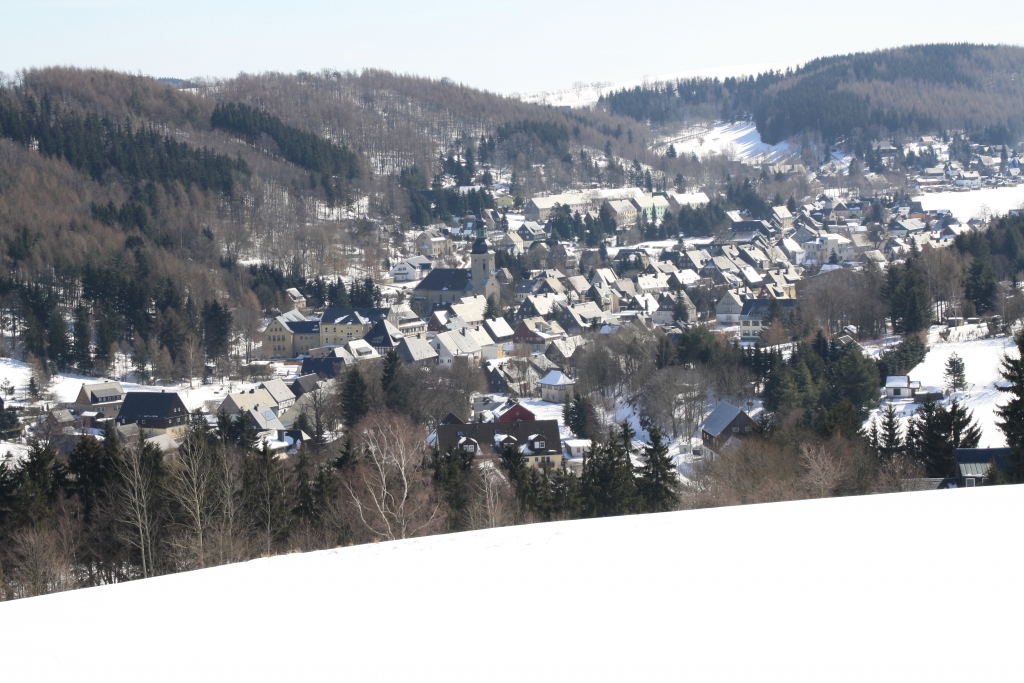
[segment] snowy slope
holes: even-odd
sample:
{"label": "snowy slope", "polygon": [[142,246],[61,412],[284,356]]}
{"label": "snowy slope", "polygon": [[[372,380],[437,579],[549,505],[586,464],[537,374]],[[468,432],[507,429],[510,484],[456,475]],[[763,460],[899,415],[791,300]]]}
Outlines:
{"label": "snowy slope", "polygon": [[[956,352],[964,361],[967,391],[956,394],[960,401],[971,411],[982,432],[979,447],[1006,447],[1005,437],[996,424],[998,419],[995,409],[1007,401],[1007,395],[996,390],[995,382],[999,381],[1000,358],[1006,353],[1015,356],[1017,352],[1015,343],[1009,337],[946,342],[937,339],[935,332],[938,328],[932,328],[929,340],[929,350],[923,361],[907,374],[913,380],[920,381],[923,386],[945,388],[945,365],[951,355]],[[904,401],[894,403],[900,411],[904,430],[908,419],[914,414],[919,405]],[[972,331],[977,332],[975,326],[964,326],[950,331],[968,336]],[[872,415],[880,426],[881,412],[886,406],[885,401]],[[865,424],[870,426],[870,418]]]}
{"label": "snowy slope", "polygon": [[[682,129],[677,135],[663,139],[658,151],[667,150],[669,144],[674,144],[677,154],[683,155],[695,154],[702,158],[713,154],[730,156],[739,160],[751,163],[776,163],[790,157],[794,152],[786,141],[773,146],[763,142],[754,122],[741,121],[739,122],[719,122],[706,132],[695,129]],[[699,131],[699,136],[693,137]]]}
{"label": "snowy slope", "polygon": [[988,188],[966,192],[953,192],[927,193],[915,198],[926,211],[946,209],[950,210],[954,216],[964,222],[971,219],[1003,215],[1011,210],[1024,207],[1024,185],[1018,185],[1014,187]]}
{"label": "snowy slope", "polygon": [[788,67],[795,67],[791,64],[775,63],[758,63],[704,68],[660,75],[653,77],[645,77],[614,83],[599,83],[581,84],[577,87],[560,90],[518,96],[521,101],[545,105],[577,107],[591,106],[597,103],[600,96],[626,88],[691,78],[715,78],[724,79],[728,77],[752,76],[769,71],[783,71]]}
{"label": "snowy slope", "polygon": [[992,521],[1016,519],[1024,505],[1024,487],[998,487],[859,497],[522,526],[270,558],[237,565],[0,604],[4,680],[145,680],[159,681],[525,681],[1008,680],[1019,670],[1015,656],[1024,596],[999,582],[978,584],[979,568],[987,576],[1010,576],[1024,550],[1021,526]]}

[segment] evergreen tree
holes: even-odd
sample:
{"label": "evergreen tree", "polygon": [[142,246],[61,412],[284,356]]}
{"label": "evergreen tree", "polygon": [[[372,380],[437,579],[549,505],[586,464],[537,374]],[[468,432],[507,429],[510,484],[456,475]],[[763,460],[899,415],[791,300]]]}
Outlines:
{"label": "evergreen tree", "polygon": [[880,457],[890,460],[904,450],[904,443],[899,420],[899,414],[894,405],[890,402],[883,412],[881,430],[877,438],[877,452]]}
{"label": "evergreen tree", "polygon": [[944,375],[947,385],[954,392],[963,390],[966,386],[965,371],[965,362],[954,352],[947,361]]}
{"label": "evergreen tree", "polygon": [[[1000,420],[997,425],[1006,437],[1006,442],[1012,450],[1007,460],[1007,479],[1014,484],[1024,482],[1024,353],[1013,357],[1007,354],[1002,357],[1001,362],[1000,375],[1007,385],[997,384],[996,388],[1000,391],[1009,394],[1009,400],[995,410]],[[1014,336],[1018,349],[1024,348],[1024,331],[1020,331]]]}
{"label": "evergreen tree", "polygon": [[435,450],[430,459],[434,482],[449,510],[448,520],[450,528],[455,529],[462,527],[465,513],[468,509],[471,497],[471,482],[473,474],[473,454],[458,448],[444,453]]}
{"label": "evergreen tree", "polygon": [[343,421],[348,429],[352,429],[369,411],[367,396],[367,387],[358,368],[354,367],[347,372],[342,392],[341,405]]}
{"label": "evergreen tree", "polygon": [[977,446],[981,435],[980,429],[973,421],[973,417],[969,410],[954,399],[947,410],[934,401],[927,402],[920,407],[912,421],[914,426],[913,436],[914,441],[909,450],[924,463],[930,477],[946,477],[955,476],[955,454],[957,448],[972,448]]}
{"label": "evergreen tree", "polygon": [[645,448],[642,456],[644,460],[637,483],[637,489],[643,510],[647,512],[662,512],[675,509],[678,501],[679,480],[660,431],[655,426],[649,431],[650,442]]}
{"label": "evergreen tree", "polygon": [[613,431],[606,442],[595,444],[584,459],[583,474],[581,478],[582,515],[588,517],[612,516],[637,512],[638,502],[635,475],[630,457],[632,450],[632,440],[634,433],[625,421],[616,435]]}
{"label": "evergreen tree", "polygon": [[90,351],[91,332],[88,309],[82,303],[75,308],[74,317],[74,338],[72,352],[72,359],[76,367],[83,372],[90,372],[92,368],[92,359]]}

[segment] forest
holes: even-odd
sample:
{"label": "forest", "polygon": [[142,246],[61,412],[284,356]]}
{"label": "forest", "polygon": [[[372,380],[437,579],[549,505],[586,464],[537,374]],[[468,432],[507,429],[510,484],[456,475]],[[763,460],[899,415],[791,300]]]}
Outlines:
{"label": "forest", "polygon": [[914,46],[816,59],[786,73],[772,72],[736,79],[691,79],[640,86],[607,94],[598,104],[610,113],[623,115],[658,126],[681,121],[753,119],[763,141],[774,144],[802,133],[814,133],[829,141],[894,134],[947,130],[965,131],[978,141],[993,144],[1015,143],[1024,129],[1024,115],[1017,104],[1024,93],[1021,76],[1024,71],[1024,48],[962,44],[935,44]]}

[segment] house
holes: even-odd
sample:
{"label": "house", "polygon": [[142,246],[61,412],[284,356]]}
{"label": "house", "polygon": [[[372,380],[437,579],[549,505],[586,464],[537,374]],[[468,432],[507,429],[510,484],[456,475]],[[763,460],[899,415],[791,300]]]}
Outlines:
{"label": "house", "polygon": [[455,362],[466,362],[472,367],[479,367],[482,359],[482,349],[474,336],[468,333],[468,329],[464,328],[456,331],[443,332],[435,336],[430,342],[438,356],[438,364],[449,367]]}
{"label": "house", "polygon": [[568,207],[571,213],[577,213],[584,214],[592,208],[594,199],[589,193],[564,193],[550,195],[543,197],[535,197],[529,200],[524,209],[524,215],[528,221],[546,221],[550,215],[551,210],[557,205]]}
{"label": "house", "polygon": [[61,434],[73,434],[76,428],[81,426],[81,422],[76,420],[69,409],[56,409],[49,412],[46,419],[47,426],[56,433]]}
{"label": "house", "polygon": [[663,195],[650,195],[644,194],[641,196],[635,197],[631,200],[637,211],[637,216],[641,212],[645,214],[648,220],[660,219],[669,207],[669,202]]}
{"label": "house", "polygon": [[316,390],[319,385],[319,377],[315,374],[308,374],[297,377],[289,386],[290,390],[296,398],[300,397],[306,393]]}
{"label": "house", "polygon": [[318,346],[340,346],[354,339],[362,339],[368,334],[377,321],[387,318],[391,310],[387,308],[329,308],[324,311],[320,321],[320,338]]}
{"label": "house", "polygon": [[[562,447],[557,420],[536,420],[532,421],[494,422],[438,425],[436,432],[436,446],[442,452],[453,451],[460,448],[482,458],[498,456],[505,445],[516,448],[522,453],[525,465],[543,469],[561,467]],[[467,444],[475,447],[473,451],[466,449]]]}
{"label": "house", "polygon": [[786,206],[776,206],[772,208],[771,217],[771,222],[780,230],[787,231],[792,228],[793,216]]}
{"label": "house", "polygon": [[436,227],[425,229],[415,238],[416,249],[422,255],[434,259],[449,253],[452,251],[452,240],[450,234]]}
{"label": "house", "polygon": [[999,471],[1005,472],[1008,458],[1012,455],[1012,448],[958,448],[955,455],[957,468],[955,475],[958,487],[972,487],[983,485],[990,474],[990,467],[994,464]]}
{"label": "house", "polygon": [[188,427],[188,410],[177,392],[154,392],[139,391],[127,393],[116,420],[117,425],[121,426],[134,424],[145,437],[161,434],[167,434],[175,439],[184,435]]}
{"label": "house", "polygon": [[750,299],[744,302],[739,318],[741,337],[748,338],[758,337],[763,330],[767,329],[770,323],[767,318],[771,317],[773,307],[779,316],[786,316],[797,306],[797,300],[788,298],[765,298],[761,299]]}
{"label": "house", "polygon": [[909,376],[887,376],[885,386],[886,398],[890,400],[900,400],[908,398],[913,399],[916,393],[921,387],[920,382],[910,380]]}
{"label": "house", "polygon": [[541,389],[542,400],[551,403],[562,404],[573,399],[575,382],[568,377],[562,372],[558,370],[552,370],[539,381],[539,385]]}
{"label": "house", "polygon": [[544,355],[557,366],[564,369],[572,366],[574,357],[577,351],[584,346],[585,342],[583,336],[573,335],[565,338],[552,341],[545,350]]}
{"label": "house", "polygon": [[704,447],[715,453],[719,453],[730,438],[740,438],[752,434],[756,429],[756,424],[745,411],[722,400],[701,425],[702,440]]}
{"label": "house", "polygon": [[538,317],[521,320],[515,330],[512,339],[514,344],[529,344],[534,352],[542,352],[551,341],[566,337],[565,330],[556,322],[550,322]]}
{"label": "house", "polygon": [[638,211],[636,206],[632,202],[625,200],[613,200],[604,202],[608,213],[618,226],[626,226],[635,224],[637,220]]}
{"label": "house", "polygon": [[[382,358],[379,352],[366,341],[362,339],[355,339],[346,343],[343,348],[356,361],[376,360]],[[341,349],[336,349],[336,353]]]}
{"label": "house", "polygon": [[496,417],[498,422],[509,423],[520,421],[536,421],[536,415],[531,411],[514,400],[510,400],[493,412]]}
{"label": "house", "polygon": [[408,365],[423,365],[438,363],[438,354],[431,345],[429,341],[415,337],[404,337],[399,344],[396,350],[402,362]]}
{"label": "house", "polygon": [[571,438],[573,439],[565,439],[563,442],[564,453],[567,458],[581,458],[592,448],[592,441],[588,439]]}
{"label": "house", "polygon": [[700,192],[694,193],[670,193],[667,198],[671,211],[677,216],[683,207],[695,208],[709,204],[709,199],[705,193]]}
{"label": "house", "polygon": [[739,317],[743,309],[743,302],[737,294],[733,291],[729,290],[723,296],[716,305],[716,317],[719,323],[724,324],[730,324],[739,322]]}
{"label": "house", "polygon": [[278,407],[277,413],[281,413],[295,403],[296,396],[285,382],[278,378],[263,382],[259,386],[259,388],[266,390]]}
{"label": "house", "polygon": [[385,355],[389,352],[396,349],[405,336],[401,331],[385,318],[377,321],[367,334],[362,339],[381,355]]}
{"label": "house", "polygon": [[297,288],[287,288],[285,293],[291,304],[293,309],[297,310],[303,313],[307,313],[306,299]]}
{"label": "house", "polygon": [[492,318],[484,320],[483,327],[494,342],[498,344],[502,344],[511,343],[514,332],[512,328],[504,318]]}
{"label": "house", "polygon": [[250,410],[270,410],[278,414],[278,405],[272,394],[265,388],[255,388],[245,392],[229,394],[220,405],[219,412],[231,416],[237,416]]}
{"label": "house", "polygon": [[394,282],[406,282],[422,280],[429,271],[433,268],[433,263],[427,256],[419,255],[401,261],[392,267],[387,276]]}
{"label": "house", "polygon": [[496,247],[501,250],[507,251],[514,256],[522,255],[525,251],[524,240],[518,233],[511,231],[503,234]]}
{"label": "house", "polygon": [[267,358],[291,358],[299,355],[308,354],[310,350],[321,345],[320,321],[294,320],[282,315],[275,318],[263,332],[262,355]]}
{"label": "house", "polygon": [[84,382],[75,400],[70,406],[74,410],[79,413],[88,412],[96,412],[100,418],[115,418],[123,402],[126,393],[118,381],[85,384]]}

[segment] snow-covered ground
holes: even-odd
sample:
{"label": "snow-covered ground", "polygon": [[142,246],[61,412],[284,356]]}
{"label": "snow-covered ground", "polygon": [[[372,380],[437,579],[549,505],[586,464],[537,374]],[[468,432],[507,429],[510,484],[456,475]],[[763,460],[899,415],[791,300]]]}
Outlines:
{"label": "snow-covered ground", "polygon": [[799,681],[1014,680],[1020,671],[1015,656],[1024,598],[1019,590],[979,589],[974,575],[1010,576],[1019,563],[1024,537],[1017,525],[991,522],[1015,519],[1024,505],[1024,487],[1008,486],[830,499],[518,526],[276,557],[128,583],[0,603],[4,680],[46,680],[121,681],[141,676],[152,681],[416,680],[421,681],[632,681],[636,680]]}
{"label": "snow-covered ground", "polygon": [[978,217],[983,218],[1002,215],[1013,209],[1024,208],[1024,184],[1013,187],[991,188],[961,192],[925,193],[915,198],[926,211],[945,209],[950,210],[954,216],[963,221]]}
{"label": "snow-covered ground", "polygon": [[692,130],[682,130],[676,135],[664,139],[661,144],[666,150],[669,144],[674,144],[677,154],[695,154],[699,157],[705,157],[713,154],[731,156],[738,160],[750,163],[776,163],[790,157],[794,153],[786,141],[773,146],[763,142],[753,122],[741,121],[739,122],[717,122],[710,131],[694,138]]}
{"label": "snow-covered ground", "polygon": [[[922,385],[945,389],[945,365],[951,355],[956,352],[964,361],[967,390],[956,395],[962,404],[972,411],[975,419],[982,431],[979,447],[1003,447],[1007,445],[1003,434],[997,426],[996,408],[1007,401],[1007,395],[997,390],[995,384],[999,380],[1000,360],[1004,354],[1016,355],[1017,349],[1011,337],[944,342],[938,339],[936,332],[942,328],[935,327],[929,336],[929,350],[924,360],[908,373],[911,380],[920,381]],[[909,419],[919,405],[904,401],[895,403],[901,414],[904,430]],[[951,330],[952,334],[967,337],[978,331],[973,327],[963,327]],[[882,406],[872,414],[880,425],[882,411],[886,405],[883,400]]]}
{"label": "snow-covered ground", "polygon": [[560,90],[519,96],[521,101],[556,106],[585,107],[595,105],[601,95],[646,84],[661,83],[691,78],[722,78],[755,75],[769,71],[781,71],[796,65],[779,63],[756,63],[715,67],[677,72],[651,77],[647,76],[615,83],[599,83],[579,84],[575,87]]}

